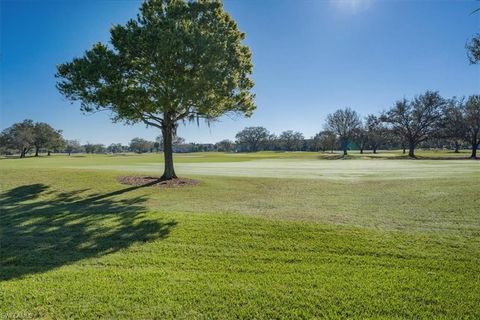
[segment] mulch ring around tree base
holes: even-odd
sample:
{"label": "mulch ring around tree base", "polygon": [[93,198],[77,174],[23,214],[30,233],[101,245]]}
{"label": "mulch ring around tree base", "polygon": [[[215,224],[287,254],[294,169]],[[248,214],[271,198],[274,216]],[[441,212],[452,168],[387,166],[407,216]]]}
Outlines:
{"label": "mulch ring around tree base", "polygon": [[168,180],[162,180],[158,177],[142,176],[122,176],[117,178],[118,181],[123,184],[137,186],[145,186],[165,188],[174,188],[192,186],[198,185],[200,182],[197,180],[185,178],[179,178]]}

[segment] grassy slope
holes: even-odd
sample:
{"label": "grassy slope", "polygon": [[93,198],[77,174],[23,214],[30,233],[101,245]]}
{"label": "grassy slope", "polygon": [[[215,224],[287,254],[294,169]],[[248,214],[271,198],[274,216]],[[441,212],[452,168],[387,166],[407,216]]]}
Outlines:
{"label": "grassy slope", "polygon": [[[370,176],[370,163],[385,164],[386,160],[359,161],[354,171],[348,169],[349,161],[317,161],[318,153],[263,153],[252,155],[199,154],[195,157],[177,156],[178,164],[205,163],[198,167],[202,184],[193,188],[162,190],[150,188],[131,188],[117,184],[118,165],[128,172],[138,173],[138,167],[157,161],[158,156],[102,156],[70,158],[62,157],[0,161],[1,206],[0,233],[0,315],[4,317],[37,318],[91,318],[102,317],[125,318],[246,318],[315,317],[480,318],[480,219],[479,214],[480,162],[438,161],[422,168],[427,162],[401,160],[428,173],[420,179],[401,179],[410,169],[394,171],[397,162],[380,176]],[[290,179],[287,171],[280,172],[287,179],[211,176],[209,162],[241,161],[246,164],[260,160],[276,161],[293,168],[320,162],[346,172],[343,179]],[[246,175],[256,176],[267,170],[264,166],[247,167]],[[446,176],[437,172],[446,170],[458,173]],[[113,166],[97,171],[94,166]]]}

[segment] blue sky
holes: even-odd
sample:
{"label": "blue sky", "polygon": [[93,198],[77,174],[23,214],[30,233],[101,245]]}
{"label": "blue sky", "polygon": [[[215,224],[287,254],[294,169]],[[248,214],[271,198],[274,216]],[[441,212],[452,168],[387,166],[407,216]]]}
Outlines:
{"label": "blue sky", "polygon": [[[349,106],[363,115],[380,111],[389,107],[399,98],[410,98],[427,90],[438,90],[446,97],[474,94],[480,92],[480,66],[468,65],[464,45],[473,34],[480,31],[480,15],[469,15],[479,5],[479,1],[425,1],[357,0],[334,1],[306,0],[227,0],[224,7],[237,21],[241,30],[247,33],[246,43],[252,48],[254,63],[254,75],[257,110],[252,118],[231,120],[227,117],[210,126],[191,124],[179,127],[179,134],[191,142],[215,142],[225,138],[233,139],[236,133],[244,127],[261,125],[275,133],[290,129],[301,131],[308,138],[323,128],[325,116],[339,108]],[[57,92],[54,77],[56,65],[80,55],[94,43],[108,41],[111,24],[123,23],[136,15],[141,1],[21,1],[1,1],[1,66],[0,129],[27,118],[47,122],[63,131],[66,138],[95,143],[127,142],[135,136],[152,139],[158,134],[154,128],[146,128],[142,125],[128,126],[112,124],[106,112],[85,116],[79,110],[78,105],[72,105]]]}

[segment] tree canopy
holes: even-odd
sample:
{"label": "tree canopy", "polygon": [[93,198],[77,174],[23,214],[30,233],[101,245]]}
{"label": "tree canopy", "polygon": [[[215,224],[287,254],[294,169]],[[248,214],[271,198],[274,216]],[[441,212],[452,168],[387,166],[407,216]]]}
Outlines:
{"label": "tree canopy", "polygon": [[380,118],[372,114],[368,114],[365,120],[365,128],[367,132],[368,142],[372,149],[375,154],[378,148],[387,140],[386,138],[387,134],[387,130],[382,122]]}
{"label": "tree canopy", "polygon": [[318,133],[314,136],[312,140],[313,148],[316,152],[320,150],[324,152],[329,149],[332,153],[335,148],[337,140],[336,136],[333,132],[326,130],[327,131],[322,131]]}
{"label": "tree canopy", "polygon": [[455,152],[458,153],[461,141],[465,140],[466,136],[466,126],[464,112],[464,108],[463,101],[453,98],[448,101],[443,112],[444,115],[442,123],[441,132],[441,136],[452,141],[455,146]]}
{"label": "tree canopy", "polygon": [[111,46],[97,43],[81,57],[58,66],[58,89],[71,101],[80,101],[83,112],[106,110],[111,112],[113,121],[122,121],[128,124],[142,122],[148,126],[156,127],[162,130],[165,165],[164,179],[175,178],[172,153],[172,137],[176,130],[179,121],[205,119],[209,121],[231,112],[250,116],[255,108],[251,76],[253,66],[249,48],[241,43],[246,35],[240,31],[235,22],[224,10],[220,1],[147,0],[143,4],[137,18],[129,21],[124,25],[115,25],[111,30]]}
{"label": "tree canopy", "polygon": [[332,114],[328,114],[325,129],[332,132],[337,135],[337,136],[340,141],[344,155],[347,155],[348,145],[350,141],[354,139],[355,132],[361,125],[361,121],[358,113],[350,108],[347,108],[338,110]]}
{"label": "tree canopy", "polygon": [[217,151],[226,152],[231,152],[235,150],[235,143],[227,138],[216,143],[215,146],[217,150]]}
{"label": "tree canopy", "polygon": [[65,140],[65,150],[68,154],[69,155],[74,152],[78,152],[82,151],[82,147],[79,141],[77,140]]}
{"label": "tree canopy", "polygon": [[[469,60],[471,64],[476,64],[480,63],[480,34],[476,34],[471,40],[470,42],[466,44],[467,54]],[[474,14],[480,13],[480,8],[478,8],[471,13]]]}
{"label": "tree canopy", "polygon": [[416,97],[411,101],[404,99],[398,101],[392,108],[382,115],[382,120],[389,124],[392,130],[405,141],[409,144],[409,157],[415,157],[414,150],[418,144],[430,138],[437,133],[442,117],[442,111],[446,100],[442,98],[438,92],[428,91]]}
{"label": "tree canopy", "polygon": [[35,123],[34,128],[34,133],[35,137],[34,140],[35,152],[35,156],[39,156],[39,151],[43,148],[47,149],[48,155],[52,149],[60,147],[64,145],[64,141],[62,137],[62,130],[57,130],[53,128],[48,124],[43,122],[38,122],[40,123]]}
{"label": "tree canopy", "polygon": [[154,148],[154,142],[150,141],[140,138],[136,137],[138,138],[133,138],[130,142],[129,147],[130,151],[138,153],[144,153],[152,151]]}
{"label": "tree canopy", "polygon": [[470,42],[466,45],[468,58],[471,64],[476,64],[480,63],[480,34],[478,34],[472,38]]}
{"label": "tree canopy", "polygon": [[2,143],[6,148],[20,151],[20,157],[24,158],[30,149],[34,146],[35,140],[35,125],[33,121],[29,119],[27,119],[21,122],[16,123],[2,131],[1,138]]}
{"label": "tree canopy", "polygon": [[302,149],[304,142],[304,137],[302,133],[297,131],[289,130],[285,131],[284,131],[279,135],[278,139],[280,144],[281,149],[288,151],[297,151]]}
{"label": "tree canopy", "polygon": [[255,152],[259,150],[266,144],[269,139],[271,135],[267,129],[263,127],[247,127],[236,134],[236,143],[241,146],[245,148],[246,150],[251,152]]}

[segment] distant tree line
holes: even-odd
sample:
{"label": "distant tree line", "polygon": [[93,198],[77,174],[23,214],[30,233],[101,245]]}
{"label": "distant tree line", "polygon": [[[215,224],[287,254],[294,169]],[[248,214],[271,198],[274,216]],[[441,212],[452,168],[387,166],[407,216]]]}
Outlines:
{"label": "distant tree line", "polygon": [[389,109],[377,115],[371,114],[362,119],[358,113],[350,108],[340,109],[327,116],[323,130],[310,139],[305,139],[300,132],[286,131],[277,136],[262,127],[248,127],[237,133],[235,142],[226,140],[217,143],[217,150],[224,151],[237,151],[254,152],[262,150],[301,151],[327,151],[342,150],[344,155],[348,155],[348,150],[357,149],[362,153],[368,148],[375,154],[379,148],[386,149],[400,148],[411,157],[415,157],[415,149],[419,147],[426,148],[446,148],[459,152],[459,148],[471,148],[471,158],[476,158],[480,139],[480,95],[473,95],[467,98],[456,98],[446,99],[440,96],[438,92],[428,91],[409,100],[403,99],[398,101]]}
{"label": "distant tree line", "polygon": [[[35,123],[28,119],[14,124],[0,133],[0,154],[5,155],[9,155],[20,154],[21,159],[30,154],[38,157],[41,152],[45,153],[49,156],[52,152],[61,153],[65,153],[69,155],[77,153],[97,154],[114,153],[112,154],[131,152],[137,153],[158,152],[163,151],[163,140],[162,136],[158,136],[155,141],[151,141],[137,137],[132,139],[128,145],[124,145],[120,143],[113,143],[107,146],[103,144],[93,144],[88,142],[82,145],[78,140],[73,140],[65,139],[62,135],[62,130],[55,129],[46,123],[40,122]],[[175,135],[173,138],[173,148],[174,152],[187,152],[214,151],[216,150],[213,144],[188,143],[181,137]]]}
{"label": "distant tree line", "polygon": [[34,151],[35,156],[39,156],[39,153],[44,151],[49,155],[53,151],[63,148],[65,142],[62,137],[62,131],[52,128],[49,124],[41,122],[34,123],[32,120],[24,120],[23,122],[17,123],[2,131],[0,135],[0,151],[5,154],[14,153],[19,153],[21,158],[25,157],[27,153]]}
{"label": "distant tree line", "polygon": [[[349,108],[340,109],[327,116],[322,131],[307,140],[301,132],[288,130],[275,135],[263,127],[247,127],[236,134],[235,141],[226,139],[214,144],[186,143],[184,138],[173,135],[173,152],[199,152],[210,151],[233,152],[282,151],[310,151],[333,152],[340,149],[346,156],[349,150],[359,150],[362,154],[366,149],[376,153],[378,149],[401,149],[411,157],[415,157],[415,149],[420,148],[437,148],[450,149],[456,152],[463,148],[471,148],[471,158],[477,158],[477,151],[480,141],[480,95],[473,95],[467,98],[456,98],[446,99],[440,96],[438,92],[428,91],[409,100],[403,99],[396,102],[391,108],[376,115],[370,114],[363,118],[355,111]],[[137,138],[132,139],[128,146],[120,143],[108,145],[88,143],[82,146],[77,140],[67,140],[62,137],[62,132],[45,123],[24,120],[4,130],[0,135],[0,153],[5,154],[18,154],[24,158],[28,152],[38,156],[40,152],[46,152],[49,156],[51,152],[78,153],[118,153],[129,152],[142,153],[163,151],[163,137],[159,136],[153,141]]]}

